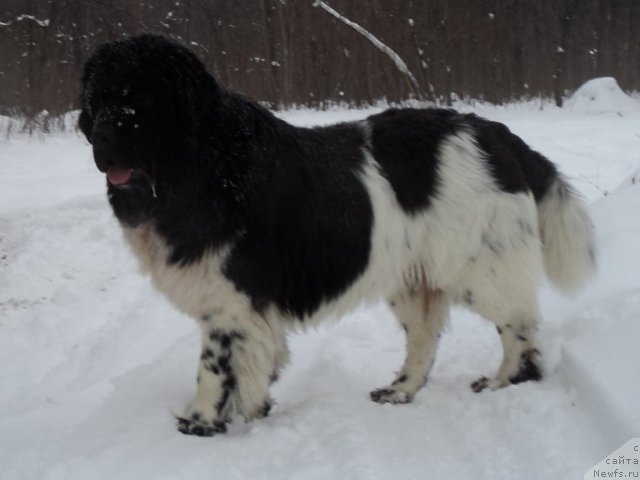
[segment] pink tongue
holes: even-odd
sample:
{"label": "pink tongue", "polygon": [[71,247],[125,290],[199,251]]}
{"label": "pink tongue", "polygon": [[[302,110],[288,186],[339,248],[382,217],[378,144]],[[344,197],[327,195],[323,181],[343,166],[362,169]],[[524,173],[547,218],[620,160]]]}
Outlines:
{"label": "pink tongue", "polygon": [[109,182],[113,185],[121,185],[128,182],[130,180],[133,170],[129,168],[127,168],[116,166],[109,166],[107,170],[107,178]]}

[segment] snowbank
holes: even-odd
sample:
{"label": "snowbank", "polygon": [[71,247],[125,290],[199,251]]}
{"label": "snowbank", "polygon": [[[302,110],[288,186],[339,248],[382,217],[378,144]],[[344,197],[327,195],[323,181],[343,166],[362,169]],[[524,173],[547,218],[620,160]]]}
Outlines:
{"label": "snowbank", "polygon": [[618,85],[615,79],[611,77],[604,77],[590,80],[585,83],[579,88],[573,94],[564,104],[564,108],[576,113],[596,114],[607,113],[616,113],[621,115],[640,112],[640,103],[635,100],[623,92]]}
{"label": "snowbank", "polygon": [[565,337],[566,341],[562,347],[562,360],[559,366],[560,371],[581,395],[601,426],[602,434],[614,445],[621,445],[630,438],[637,437],[640,430],[640,411],[638,404],[640,389],[640,373],[638,369],[640,338],[640,256],[637,249],[640,244],[640,222],[637,215],[640,210],[640,184],[630,184],[617,189],[614,193],[599,200],[590,208],[597,228],[597,237],[600,253],[599,275],[596,281],[579,298],[565,304],[572,313],[567,313]]}

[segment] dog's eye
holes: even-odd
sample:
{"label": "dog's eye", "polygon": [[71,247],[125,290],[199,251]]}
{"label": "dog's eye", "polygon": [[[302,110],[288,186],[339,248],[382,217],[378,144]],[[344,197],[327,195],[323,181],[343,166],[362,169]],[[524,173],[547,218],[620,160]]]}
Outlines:
{"label": "dog's eye", "polygon": [[133,96],[133,101],[134,105],[138,108],[146,108],[150,107],[154,104],[154,100],[152,95],[147,92],[142,93],[138,93]]}

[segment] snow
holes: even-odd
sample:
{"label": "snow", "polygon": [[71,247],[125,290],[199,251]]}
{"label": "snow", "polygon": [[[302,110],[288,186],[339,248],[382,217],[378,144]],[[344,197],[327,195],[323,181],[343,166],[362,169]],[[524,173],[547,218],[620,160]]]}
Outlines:
{"label": "snow", "polygon": [[[14,133],[0,140],[0,391],[0,462],[3,480],[170,479],[454,479],[575,479],[633,436],[640,436],[639,382],[640,339],[640,185],[632,180],[640,174],[640,112],[620,116],[525,104],[458,106],[505,123],[534,147],[555,161],[587,199],[595,222],[600,253],[599,277],[576,299],[564,299],[545,286],[540,295],[544,318],[540,330],[547,376],[543,381],[475,395],[467,386],[480,375],[493,372],[500,362],[499,340],[492,325],[462,310],[454,310],[427,387],[408,406],[381,406],[368,401],[368,391],[386,384],[403,361],[403,334],[383,304],[358,310],[340,321],[289,337],[293,359],[272,391],[277,403],[270,418],[250,423],[235,422],[228,434],[212,438],[187,437],[176,432],[172,415],[180,412],[194,392],[199,340],[196,323],[175,311],[139,274],[107,204],[103,176],[95,170],[87,142],[71,132],[37,139]],[[280,114],[300,126],[358,119],[379,109],[319,112],[300,110]]]}
{"label": "snow", "polygon": [[606,113],[616,113],[621,115],[640,112],[640,102],[636,101],[623,92],[618,85],[615,79],[610,77],[591,79],[578,88],[565,104],[565,108],[573,111],[577,113],[593,113],[597,114]]}

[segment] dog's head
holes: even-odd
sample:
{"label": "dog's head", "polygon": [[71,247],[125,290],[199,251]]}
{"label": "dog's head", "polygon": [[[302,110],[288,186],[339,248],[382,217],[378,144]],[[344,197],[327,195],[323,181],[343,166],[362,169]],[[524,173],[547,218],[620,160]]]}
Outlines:
{"label": "dog's head", "polygon": [[96,167],[107,176],[110,198],[138,209],[137,216],[143,215],[153,205],[157,187],[174,182],[195,143],[204,119],[220,92],[215,80],[209,75],[201,61],[187,48],[160,35],[145,34],[105,44],[98,48],[85,65],[82,81],[82,108],[79,120],[79,127],[92,145]]}

